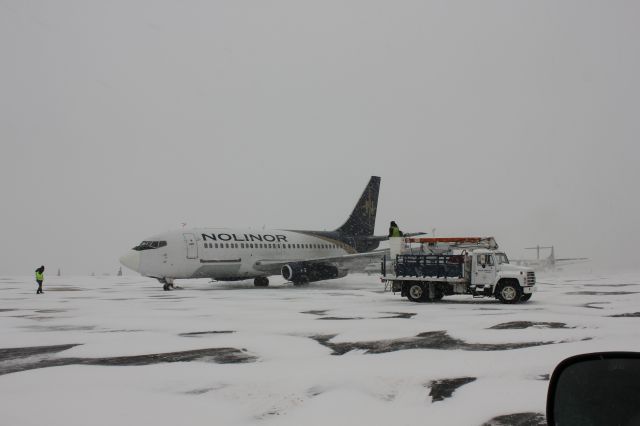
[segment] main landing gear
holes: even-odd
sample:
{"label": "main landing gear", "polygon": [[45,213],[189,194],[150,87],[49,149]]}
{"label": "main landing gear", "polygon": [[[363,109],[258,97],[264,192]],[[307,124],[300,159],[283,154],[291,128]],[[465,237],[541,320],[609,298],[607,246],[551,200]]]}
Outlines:
{"label": "main landing gear", "polygon": [[158,278],[158,280],[163,286],[164,291],[167,291],[172,290],[175,288],[174,285],[174,279],[172,278]]}
{"label": "main landing gear", "polygon": [[254,279],[254,286],[259,287],[267,287],[269,284],[269,279],[266,277],[258,277]]}

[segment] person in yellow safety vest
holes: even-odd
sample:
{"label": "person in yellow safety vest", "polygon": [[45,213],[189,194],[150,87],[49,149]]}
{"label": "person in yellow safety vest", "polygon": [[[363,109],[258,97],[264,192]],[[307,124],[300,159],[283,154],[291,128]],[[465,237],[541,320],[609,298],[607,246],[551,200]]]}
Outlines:
{"label": "person in yellow safety vest", "polygon": [[398,226],[395,221],[391,221],[389,229],[389,237],[399,237],[403,236],[403,234],[400,230]]}
{"label": "person in yellow safety vest", "polygon": [[44,272],[45,268],[46,267],[42,266],[41,267],[35,270],[35,277],[38,284],[38,288],[36,294],[43,294],[42,285],[44,278]]}

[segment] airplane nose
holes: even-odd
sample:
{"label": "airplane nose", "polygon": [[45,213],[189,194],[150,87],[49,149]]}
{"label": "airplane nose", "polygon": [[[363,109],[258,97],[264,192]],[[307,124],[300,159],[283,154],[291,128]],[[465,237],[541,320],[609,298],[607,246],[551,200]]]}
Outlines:
{"label": "airplane nose", "polygon": [[125,254],[126,255],[121,256],[119,260],[121,264],[130,269],[136,272],[140,271],[139,270],[140,264],[140,252],[133,250],[131,250]]}

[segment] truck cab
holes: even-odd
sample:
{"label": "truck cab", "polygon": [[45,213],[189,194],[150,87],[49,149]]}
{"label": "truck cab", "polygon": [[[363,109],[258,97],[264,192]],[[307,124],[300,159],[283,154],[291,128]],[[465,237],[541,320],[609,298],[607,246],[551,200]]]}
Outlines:
{"label": "truck cab", "polygon": [[514,303],[513,300],[524,301],[529,300],[534,290],[535,280],[535,272],[530,268],[518,266],[510,264],[507,255],[503,251],[484,249],[473,249],[469,254],[471,265],[471,273],[469,279],[470,291],[475,294],[481,293],[487,295],[493,295],[500,300],[506,303]]}

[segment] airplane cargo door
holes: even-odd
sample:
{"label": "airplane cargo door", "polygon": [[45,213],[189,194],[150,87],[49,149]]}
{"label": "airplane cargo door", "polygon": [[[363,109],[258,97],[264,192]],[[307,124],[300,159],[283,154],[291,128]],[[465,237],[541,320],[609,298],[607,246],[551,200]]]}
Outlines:
{"label": "airplane cargo door", "polygon": [[189,259],[195,259],[198,257],[196,239],[194,234],[190,233],[187,233],[183,234],[185,240],[187,251],[187,255],[185,256]]}

